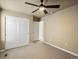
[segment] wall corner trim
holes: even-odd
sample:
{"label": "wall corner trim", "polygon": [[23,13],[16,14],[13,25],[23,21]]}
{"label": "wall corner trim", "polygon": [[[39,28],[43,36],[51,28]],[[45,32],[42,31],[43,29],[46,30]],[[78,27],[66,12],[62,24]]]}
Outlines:
{"label": "wall corner trim", "polygon": [[63,51],[72,55],[77,56],[79,56],[77,54],[67,50],[62,48],[49,43],[45,41],[40,41],[51,46]]}

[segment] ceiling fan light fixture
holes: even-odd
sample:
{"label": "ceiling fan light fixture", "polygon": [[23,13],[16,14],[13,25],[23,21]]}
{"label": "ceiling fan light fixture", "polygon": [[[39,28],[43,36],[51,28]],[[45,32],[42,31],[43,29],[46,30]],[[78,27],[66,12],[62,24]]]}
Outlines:
{"label": "ceiling fan light fixture", "polygon": [[44,7],[40,7],[39,10],[44,11],[46,9]]}

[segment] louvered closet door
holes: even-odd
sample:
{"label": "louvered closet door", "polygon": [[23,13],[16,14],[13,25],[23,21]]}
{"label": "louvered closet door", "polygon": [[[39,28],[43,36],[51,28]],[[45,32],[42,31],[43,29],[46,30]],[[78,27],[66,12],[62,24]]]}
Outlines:
{"label": "louvered closet door", "polygon": [[14,17],[10,16],[6,16],[6,41],[5,48],[8,49],[22,46],[27,45],[29,42],[29,19],[25,18]]}

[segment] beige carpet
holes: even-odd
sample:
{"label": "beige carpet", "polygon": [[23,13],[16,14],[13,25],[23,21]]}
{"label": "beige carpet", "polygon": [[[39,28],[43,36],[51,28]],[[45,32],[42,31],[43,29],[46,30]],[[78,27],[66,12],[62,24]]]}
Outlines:
{"label": "beige carpet", "polygon": [[[7,52],[0,54],[0,59],[76,59],[78,58],[74,56],[59,50],[55,48],[41,42],[37,42],[37,43],[29,45],[30,46],[26,46],[22,47],[9,50]],[[3,54],[8,53],[8,56],[6,57],[3,56],[5,55]]]}

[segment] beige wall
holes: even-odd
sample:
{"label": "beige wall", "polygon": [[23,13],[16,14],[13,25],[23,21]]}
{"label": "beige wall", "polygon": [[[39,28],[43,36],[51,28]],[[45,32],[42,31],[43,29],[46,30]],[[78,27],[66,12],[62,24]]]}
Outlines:
{"label": "beige wall", "polygon": [[77,30],[78,18],[77,12],[78,13],[77,7],[78,9],[77,5],[73,5],[75,6],[72,6],[63,10],[57,12],[53,14],[42,18],[44,21],[45,19],[44,26],[44,35],[45,41],[56,46],[63,48],[77,54],[77,42],[78,40],[77,35],[78,35]]}
{"label": "beige wall", "polygon": [[[32,21],[33,21],[30,15],[28,15],[24,14],[11,11],[5,10],[3,10],[1,16],[1,34],[0,45],[0,49],[4,49],[5,47],[5,16],[11,16],[20,17],[29,18],[30,22],[30,25],[29,23],[30,27],[28,28],[33,28],[32,25]],[[31,37],[33,35],[30,34],[30,36]],[[31,31],[30,29],[30,33],[33,32]],[[32,38],[29,39],[31,40]]]}
{"label": "beige wall", "polygon": [[1,35],[1,10],[0,12],[0,51],[3,47],[2,46]]}
{"label": "beige wall", "polygon": [[29,31],[30,29],[30,43],[32,43],[34,37],[33,36],[33,29],[34,25],[33,20],[33,16],[29,17],[31,18],[30,24],[29,27],[30,25]]}

